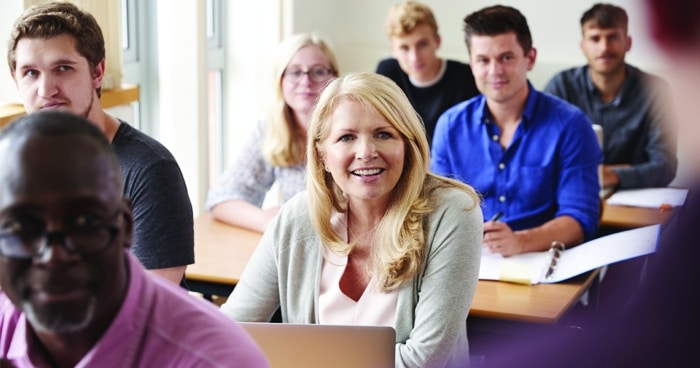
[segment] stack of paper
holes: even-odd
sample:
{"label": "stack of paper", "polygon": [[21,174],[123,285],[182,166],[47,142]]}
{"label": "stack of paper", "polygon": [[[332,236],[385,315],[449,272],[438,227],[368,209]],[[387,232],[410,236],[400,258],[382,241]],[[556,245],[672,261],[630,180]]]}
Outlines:
{"label": "stack of paper", "polygon": [[672,188],[647,188],[645,189],[625,190],[617,191],[607,199],[607,205],[618,205],[639,207],[662,208],[667,206],[676,207],[682,206],[686,199],[688,193],[688,189]]}

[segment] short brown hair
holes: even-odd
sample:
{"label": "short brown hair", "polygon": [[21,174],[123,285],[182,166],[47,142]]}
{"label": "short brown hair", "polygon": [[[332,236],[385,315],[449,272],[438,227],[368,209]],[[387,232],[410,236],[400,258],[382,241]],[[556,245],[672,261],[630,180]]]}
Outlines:
{"label": "short brown hair", "polygon": [[464,18],[463,29],[467,48],[470,49],[470,41],[473,36],[493,36],[500,35],[505,33],[514,32],[518,42],[526,55],[532,48],[532,36],[526,19],[520,11],[510,6],[495,5],[481,9],[468,15]]}
{"label": "short brown hair", "polygon": [[429,26],[437,36],[438,32],[437,23],[431,9],[427,6],[418,2],[409,0],[393,5],[390,9],[386,19],[385,26],[386,33],[390,38],[404,36],[412,32],[417,27],[424,24]]}
{"label": "short brown hair", "polygon": [[627,32],[628,26],[628,15],[624,9],[616,5],[601,3],[597,3],[591,7],[591,8],[584,12],[580,20],[580,23],[582,30],[587,23],[591,22],[591,26],[598,28],[605,29],[621,27]]}
{"label": "short brown hair", "polygon": [[[14,74],[16,69],[16,46],[21,38],[37,38],[48,39],[63,34],[67,34],[73,37],[76,43],[76,51],[86,58],[92,71],[105,57],[105,44],[102,31],[95,18],[89,13],[82,10],[72,3],[55,1],[51,1],[35,5],[25,10],[23,14],[15,21],[8,44],[7,59],[11,73]],[[99,86],[96,93],[101,94]]]}

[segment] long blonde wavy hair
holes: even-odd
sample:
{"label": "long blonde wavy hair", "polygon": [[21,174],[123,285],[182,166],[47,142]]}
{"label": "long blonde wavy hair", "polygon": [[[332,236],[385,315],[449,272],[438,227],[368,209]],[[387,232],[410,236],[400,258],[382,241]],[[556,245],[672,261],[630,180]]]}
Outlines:
{"label": "long blonde wavy hair", "polygon": [[350,100],[376,112],[399,132],[405,142],[405,158],[403,171],[393,192],[387,211],[377,226],[371,257],[370,272],[380,280],[382,290],[391,290],[414,278],[422,269],[425,263],[426,251],[424,228],[424,218],[437,206],[432,200],[432,191],[439,187],[453,187],[460,188],[473,197],[476,207],[480,199],[472,188],[460,182],[429,173],[429,147],[422,121],[400,88],[388,78],[372,73],[356,73],[341,77],[331,82],[322,93],[312,115],[308,133],[307,156],[307,183],[311,220],[325,247],[333,251],[348,255],[352,250],[355,244],[344,242],[333,229],[330,221],[333,210],[344,213],[347,209],[347,199],[329,172],[324,169],[322,142],[328,137],[332,123],[332,115],[337,106],[344,101]]}
{"label": "long blonde wavy hair", "polygon": [[272,88],[275,92],[271,97],[268,116],[266,121],[262,146],[262,155],[267,161],[276,166],[285,167],[295,166],[304,162],[306,143],[302,138],[307,134],[301,131],[303,128],[297,124],[290,106],[284,100],[282,89],[282,79],[288,64],[299,50],[308,46],[316,46],[325,56],[334,75],[338,75],[339,69],[335,55],[327,42],[315,34],[298,34],[289,37],[278,45],[273,68]]}

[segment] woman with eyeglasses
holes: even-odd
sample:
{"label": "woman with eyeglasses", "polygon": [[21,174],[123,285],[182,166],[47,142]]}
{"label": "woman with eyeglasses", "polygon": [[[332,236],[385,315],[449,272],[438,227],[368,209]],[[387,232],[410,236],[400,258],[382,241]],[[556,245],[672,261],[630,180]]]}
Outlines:
{"label": "woman with eyeglasses", "polygon": [[298,34],[288,38],[278,46],[274,67],[274,91],[268,117],[260,123],[240,150],[233,163],[221,176],[217,184],[208,192],[207,209],[220,221],[258,231],[263,232],[272,218],[277,214],[280,207],[262,208],[266,194],[275,182],[279,183],[282,201],[286,201],[298,192],[305,189],[305,164],[307,128],[313,108],[320,93],[330,80],[338,75],[338,65],[335,55],[326,41],[313,34]]}

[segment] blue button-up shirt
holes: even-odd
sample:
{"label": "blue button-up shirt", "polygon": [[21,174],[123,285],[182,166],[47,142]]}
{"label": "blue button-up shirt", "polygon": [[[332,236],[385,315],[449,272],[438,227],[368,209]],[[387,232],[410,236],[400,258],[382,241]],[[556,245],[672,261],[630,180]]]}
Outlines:
{"label": "blue button-up shirt", "polygon": [[509,146],[504,151],[499,142],[501,132],[489,115],[485,97],[481,95],[454,106],[441,115],[436,126],[432,148],[431,170],[435,173],[458,179],[474,187],[483,197],[485,220],[501,210],[505,214],[502,218],[514,231],[536,227],[556,217],[566,215],[573,217],[581,226],[586,240],[593,237],[598,226],[600,208],[599,197],[598,165],[602,162],[602,153],[589,120],[580,109],[558,98],[536,91],[530,83],[528,97],[521,121]]}

